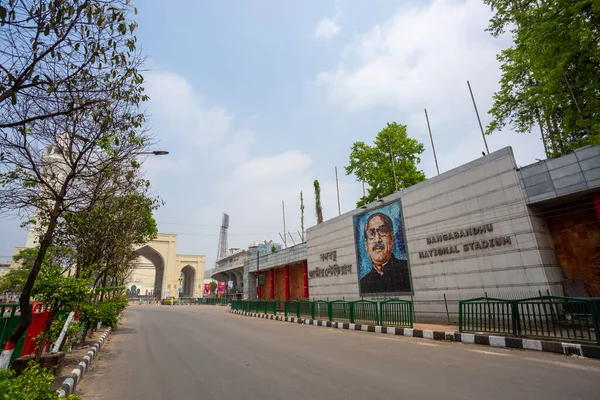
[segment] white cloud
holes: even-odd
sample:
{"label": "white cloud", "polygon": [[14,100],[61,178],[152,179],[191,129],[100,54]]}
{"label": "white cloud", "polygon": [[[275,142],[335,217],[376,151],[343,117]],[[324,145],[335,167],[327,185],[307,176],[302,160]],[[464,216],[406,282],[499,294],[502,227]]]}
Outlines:
{"label": "white cloud", "polygon": [[339,33],[341,29],[339,23],[342,16],[341,4],[339,0],[335,0],[335,13],[333,17],[324,17],[318,22],[314,32],[314,38],[317,39],[326,40],[330,39],[334,37]]}
{"label": "white cloud", "polygon": [[[470,80],[484,126],[490,120],[484,111],[491,108],[501,74],[496,56],[507,45],[505,37],[499,40],[492,37],[485,30],[492,14],[488,7],[479,0],[434,0],[424,4],[410,4],[401,6],[390,19],[374,26],[366,32],[361,34],[341,51],[339,65],[318,75],[317,80],[327,91],[331,101],[350,111],[389,108],[394,119],[408,125],[409,135],[425,143],[427,151],[423,158],[430,176],[435,171],[423,109],[428,108],[438,157],[444,159],[439,168],[444,171],[465,163],[465,157],[477,158],[485,148],[480,135],[466,81]],[[491,152],[500,148],[495,146],[516,145],[525,142],[533,146],[528,153],[521,156],[516,152],[518,161],[523,164],[534,162],[536,157],[542,157],[542,147],[534,136],[526,137],[510,132],[501,132],[488,138]]]}
{"label": "white cloud", "polygon": [[333,19],[325,17],[321,19],[318,23],[313,36],[317,39],[329,39],[337,35],[340,31],[340,27],[337,22]]}
{"label": "white cloud", "polygon": [[155,70],[145,73],[145,89],[150,98],[148,105],[154,127],[159,130],[172,136],[184,137],[196,145],[204,145],[218,141],[227,136],[230,132],[233,118],[225,108],[208,105],[185,78],[175,72]]}
{"label": "white cloud", "polygon": [[251,183],[259,181],[266,182],[276,181],[293,178],[307,169],[312,161],[308,154],[298,151],[288,151],[272,156],[258,157],[251,159],[239,165],[235,170],[233,175],[233,179]]}
{"label": "white cloud", "polygon": [[499,75],[495,54],[499,51],[498,43],[484,32],[490,15],[488,8],[478,0],[457,1],[453,0],[436,0],[424,6],[409,5],[401,7],[389,21],[375,26],[345,50],[346,57],[336,69],[319,74],[319,80],[329,88],[332,99],[352,109],[358,109],[381,106],[412,108],[433,102],[450,102],[460,87],[460,95],[464,92],[467,78],[476,79],[488,85],[496,85]]}
{"label": "white cloud", "polygon": [[[244,247],[254,240],[272,240],[282,242],[279,234],[283,232],[282,200],[285,202],[286,230],[291,233],[297,243],[300,229],[300,191],[303,191],[305,210],[305,229],[316,224],[313,181],[316,177],[320,181],[322,203],[325,220],[338,215],[337,197],[335,185],[335,177],[332,170],[331,176],[319,176],[313,168],[311,156],[295,149],[268,156],[256,157],[247,160],[236,167],[230,178],[218,185],[210,194],[212,200],[210,205],[197,210],[196,219],[200,224],[210,220],[215,224],[220,222],[221,213],[225,212],[230,215],[229,247]],[[352,178],[342,175],[340,181],[341,213],[354,209],[356,199],[360,197],[359,187]],[[293,245],[288,235],[288,245]],[[212,256],[207,265],[212,265]],[[216,249],[216,238],[213,245]],[[216,226],[214,232],[219,233]]]}
{"label": "white cloud", "polygon": [[216,159],[223,163],[228,163],[234,165],[246,161],[250,153],[252,146],[256,140],[256,136],[253,130],[242,129],[237,131],[230,136],[225,143],[216,150],[214,155]]}

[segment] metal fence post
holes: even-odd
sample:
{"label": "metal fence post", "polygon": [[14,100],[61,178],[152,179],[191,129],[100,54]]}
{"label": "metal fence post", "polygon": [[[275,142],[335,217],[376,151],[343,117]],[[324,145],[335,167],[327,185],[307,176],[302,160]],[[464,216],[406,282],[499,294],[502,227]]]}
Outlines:
{"label": "metal fence post", "polygon": [[591,305],[592,315],[593,323],[592,321],[594,331],[596,338],[596,343],[600,345],[600,330],[599,332],[600,324],[600,300],[593,300]]}
{"label": "metal fence post", "polygon": [[516,338],[517,337],[521,335],[520,318],[519,313],[518,300],[515,300],[511,301],[512,316],[513,324],[513,334]]}
{"label": "metal fence post", "polygon": [[459,332],[462,332],[463,330],[463,302],[461,299],[459,302],[459,309],[458,324]]}

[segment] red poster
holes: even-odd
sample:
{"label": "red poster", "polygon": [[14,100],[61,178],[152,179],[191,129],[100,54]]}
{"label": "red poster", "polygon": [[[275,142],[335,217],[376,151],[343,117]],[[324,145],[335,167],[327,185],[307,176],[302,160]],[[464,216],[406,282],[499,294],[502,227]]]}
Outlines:
{"label": "red poster", "polygon": [[210,293],[211,285],[209,284],[204,284],[204,292],[205,294],[209,294]]}
{"label": "red poster", "polygon": [[226,283],[224,282],[218,282],[218,286],[217,290],[218,294],[225,294],[226,290]]}

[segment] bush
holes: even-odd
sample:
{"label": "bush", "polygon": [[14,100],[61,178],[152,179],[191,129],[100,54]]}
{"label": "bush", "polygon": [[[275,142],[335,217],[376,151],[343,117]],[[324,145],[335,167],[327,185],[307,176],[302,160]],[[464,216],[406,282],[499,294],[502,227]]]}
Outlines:
{"label": "bush", "polygon": [[[14,400],[50,400],[59,399],[58,392],[50,387],[54,379],[54,375],[50,369],[44,369],[34,362],[30,362],[27,368],[18,377],[14,377],[14,371],[9,369],[5,370],[0,370],[0,398]],[[74,400],[78,399],[81,400],[81,397],[72,394],[66,399]]]}
{"label": "bush", "polygon": [[94,326],[97,322],[101,322],[106,325],[114,329],[118,326],[118,320],[121,313],[124,310],[128,303],[127,297],[124,295],[118,295],[111,299],[106,300],[93,304],[88,303],[81,307],[81,316],[80,320],[86,322],[87,326],[90,327]]}

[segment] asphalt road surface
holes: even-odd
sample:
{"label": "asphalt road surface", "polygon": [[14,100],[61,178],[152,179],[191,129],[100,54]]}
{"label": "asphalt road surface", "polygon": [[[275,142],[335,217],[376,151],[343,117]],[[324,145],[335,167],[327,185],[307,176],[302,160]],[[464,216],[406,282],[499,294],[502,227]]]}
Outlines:
{"label": "asphalt road surface", "polygon": [[435,342],[430,340],[308,326],[229,314],[227,307],[203,306],[140,306],[128,308],[121,328],[114,332],[76,391],[85,399],[183,399],[303,399],[528,399],[600,399],[600,361],[520,350],[502,349],[458,343]]}

